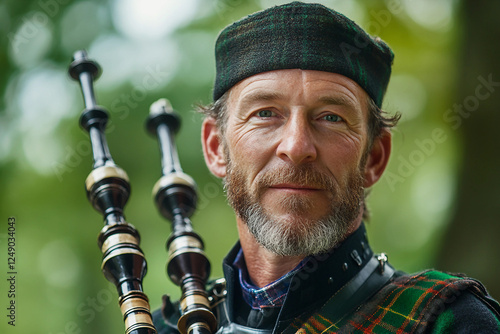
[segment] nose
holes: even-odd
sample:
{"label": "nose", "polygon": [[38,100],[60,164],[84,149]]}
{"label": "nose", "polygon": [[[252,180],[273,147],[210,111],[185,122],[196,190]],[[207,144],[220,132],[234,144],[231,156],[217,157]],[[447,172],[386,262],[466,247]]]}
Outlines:
{"label": "nose", "polygon": [[308,120],[304,115],[290,117],[282,129],[280,141],[275,154],[282,159],[297,164],[301,164],[313,161],[317,158],[317,151],[313,136],[312,130]]}

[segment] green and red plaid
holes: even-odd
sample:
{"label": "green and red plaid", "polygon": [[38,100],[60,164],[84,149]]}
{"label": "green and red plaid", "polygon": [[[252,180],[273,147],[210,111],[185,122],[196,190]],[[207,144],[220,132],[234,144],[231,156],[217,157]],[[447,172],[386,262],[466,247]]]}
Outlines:
{"label": "green and red plaid", "polygon": [[445,309],[446,305],[452,302],[467,289],[481,295],[487,294],[483,286],[475,280],[467,278],[454,276],[439,271],[426,271],[410,276],[406,275],[396,278],[388,284],[366,303],[361,306],[355,313],[344,318],[335,323],[330,322],[328,314],[322,314],[321,309],[305,322],[297,319],[291,325],[297,332],[310,334],[325,333],[423,333],[429,324],[437,318]]}

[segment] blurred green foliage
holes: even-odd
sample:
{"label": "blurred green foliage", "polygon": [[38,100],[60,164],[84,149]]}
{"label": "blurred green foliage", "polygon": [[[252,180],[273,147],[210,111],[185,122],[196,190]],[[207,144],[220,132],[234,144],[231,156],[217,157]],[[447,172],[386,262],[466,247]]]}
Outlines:
{"label": "blurred green foliage", "polygon": [[[164,268],[167,256],[164,246],[171,226],[159,216],[151,198],[151,189],[160,176],[159,154],[156,140],[145,133],[144,124],[151,103],[166,96],[183,117],[183,124],[177,140],[182,166],[199,184],[200,203],[193,219],[195,228],[204,238],[214,277],[222,275],[221,260],[237,239],[233,213],[226,203],[220,181],[210,175],[203,161],[199,133],[201,117],[194,112],[195,105],[209,103],[214,75],[213,46],[218,32],[226,25],[243,16],[281,1],[221,0],[165,1],[161,7],[157,1],[88,1],[56,0],[20,1],[8,0],[0,4],[0,90],[2,98],[0,102],[0,268],[6,273],[7,218],[16,217],[16,300],[17,310],[16,327],[6,325],[7,289],[5,278],[0,286],[2,317],[0,331],[11,333],[99,333],[120,332],[123,326],[114,288],[100,273],[101,254],[95,242],[103,220],[88,204],[83,185],[92,165],[88,136],[77,124],[83,105],[78,85],[67,77],[66,72],[73,52],[83,48],[103,66],[103,73],[96,85],[98,102],[109,110],[112,120],[106,134],[113,158],[130,175],[132,194],[126,209],[127,220],[139,229],[149,269],[143,285],[153,308],[160,307],[162,294],[180,295],[166,277]],[[394,148],[387,174],[372,191],[368,201],[373,217],[368,227],[374,250],[387,252],[395,267],[411,272],[432,266],[440,238],[448,223],[456,185],[457,162],[460,156],[459,134],[443,121],[443,114],[452,104],[457,64],[457,42],[462,31],[456,19],[458,3],[452,0],[432,1],[351,1],[319,1],[337,9],[389,43],[396,55],[393,77],[384,106],[389,113],[400,111],[403,115],[400,125],[394,132]],[[152,25],[158,17],[147,9],[160,8],[159,29]],[[172,20],[172,27],[161,26]]]}

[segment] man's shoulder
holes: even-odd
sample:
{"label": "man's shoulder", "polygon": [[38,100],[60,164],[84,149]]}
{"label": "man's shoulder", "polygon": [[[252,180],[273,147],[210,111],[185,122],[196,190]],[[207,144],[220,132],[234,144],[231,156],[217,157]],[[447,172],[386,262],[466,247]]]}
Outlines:
{"label": "man's shoulder", "polygon": [[483,284],[479,281],[461,274],[432,270],[428,270],[413,275],[409,275],[401,279],[411,285],[413,282],[415,287],[427,289],[422,291],[421,296],[426,301],[425,303],[432,306],[428,307],[427,313],[421,318],[428,323],[428,333],[500,333],[500,304],[490,296]]}
{"label": "man's shoulder", "polygon": [[[484,285],[479,281],[460,273],[450,273],[431,269],[412,274],[398,273],[390,283],[388,290],[394,289],[398,290],[398,294],[403,293],[405,298],[418,299],[414,302],[422,303],[424,307],[429,304],[431,300],[438,300],[441,302],[436,302],[436,306],[441,308],[447,304],[453,304],[464,293],[471,294],[486,304],[495,312],[500,313],[500,307],[497,301],[490,297]],[[406,289],[408,293],[404,295]],[[437,308],[435,311],[440,312]]]}
{"label": "man's shoulder", "polygon": [[459,273],[451,273],[434,270],[427,270],[412,274],[399,274],[390,282],[386,288],[385,294],[389,294],[387,302],[400,299],[413,305],[412,312],[425,309],[428,314],[424,316],[429,321],[435,320],[449,305],[454,305],[461,300],[473,298],[485,306],[498,316],[500,313],[500,306],[498,302],[490,297],[484,285],[479,281],[475,279]]}
{"label": "man's shoulder", "polygon": [[[437,328],[444,328],[448,325],[453,326],[464,326],[459,322],[450,321],[461,316],[466,312],[472,311],[463,307],[473,299],[474,310],[472,312],[484,319],[494,326],[498,322],[500,309],[499,304],[489,296],[483,285],[478,281],[460,274],[454,274],[433,270],[427,270],[409,275],[398,271],[393,279],[374,295],[351,317],[344,322],[347,327],[362,328],[368,328],[375,333],[380,332],[376,329],[382,329],[393,328],[394,332],[421,333],[433,332]],[[451,333],[454,331],[444,331],[440,333]],[[475,316],[471,315],[470,320]],[[498,333],[497,330],[491,333]]]}
{"label": "man's shoulder", "polygon": [[464,333],[500,333],[500,321],[498,312],[480,297],[467,290],[458,297],[456,301],[447,306],[437,317],[435,321],[429,326],[429,333],[452,333],[457,334]]}

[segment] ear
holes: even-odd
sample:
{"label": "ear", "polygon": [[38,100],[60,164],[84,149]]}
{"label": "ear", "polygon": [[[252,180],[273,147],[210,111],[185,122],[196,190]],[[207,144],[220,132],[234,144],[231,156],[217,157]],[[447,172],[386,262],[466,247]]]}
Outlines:
{"label": "ear", "polygon": [[383,173],[388,163],[392,145],[391,142],[391,134],[389,130],[383,129],[381,135],[375,139],[371,150],[368,155],[364,171],[364,179],[365,177],[364,186],[365,188],[369,188],[379,180]]}
{"label": "ear", "polygon": [[206,117],[202,124],[202,145],[205,161],[207,166],[211,172],[211,173],[220,178],[225,177],[226,173],[226,165],[227,165],[224,154],[223,149],[222,143],[220,139],[220,133],[218,128],[217,128],[215,119],[211,117]]}

